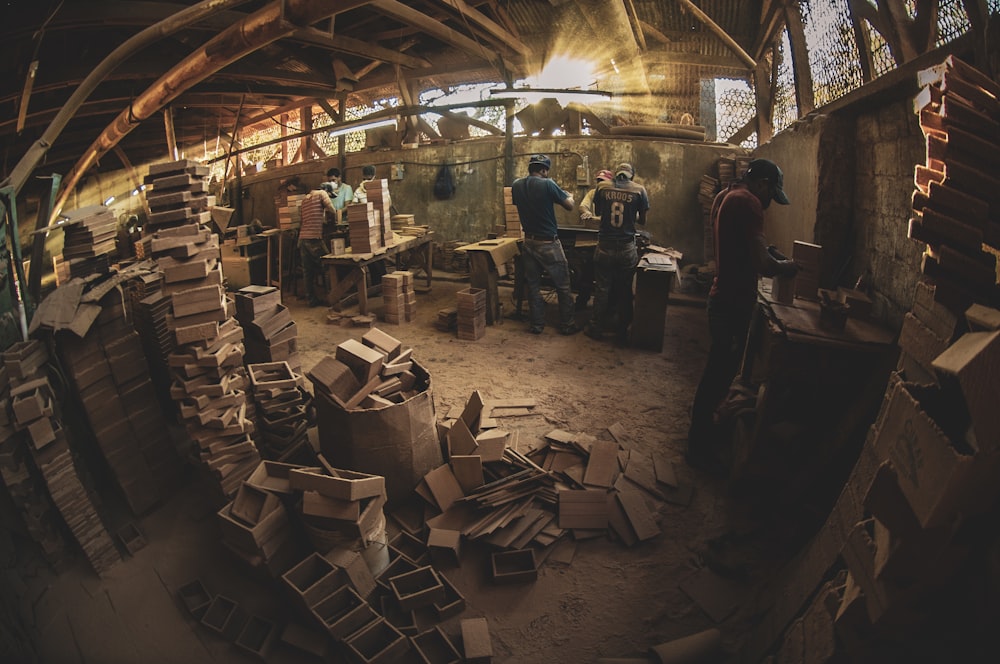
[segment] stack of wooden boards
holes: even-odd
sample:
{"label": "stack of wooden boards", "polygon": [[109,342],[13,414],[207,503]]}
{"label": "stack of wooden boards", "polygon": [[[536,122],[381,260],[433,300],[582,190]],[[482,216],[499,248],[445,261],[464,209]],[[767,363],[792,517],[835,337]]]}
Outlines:
{"label": "stack of wooden boards", "polygon": [[75,330],[56,331],[56,338],[62,362],[76,390],[96,442],[111,471],[111,478],[118,486],[133,514],[142,515],[164,499],[180,473],[180,460],[175,451],[157,393],[152,381],[140,338],[126,318],[120,295],[113,291],[102,298],[95,323],[81,335]]}
{"label": "stack of wooden boards", "polygon": [[152,226],[151,252],[163,277],[163,292],[170,296],[170,312],[166,317],[167,328],[174,333],[176,348],[167,356],[172,383],[170,394],[176,403],[189,435],[198,447],[200,459],[218,483],[223,495],[231,496],[261,460],[253,440],[253,402],[248,400],[242,328],[233,316],[234,308],[224,291],[218,237],[203,225],[211,221],[211,212],[198,212],[209,200],[200,195],[208,189],[204,179],[208,169],[195,163],[182,161],[150,166],[150,179],[155,192],[162,192],[163,211]]}
{"label": "stack of wooden boards", "polygon": [[209,194],[207,177],[209,173],[209,167],[190,160],[179,160],[150,165],[148,174],[144,181],[146,185],[150,185],[152,190],[146,190],[146,198],[151,212],[144,228],[154,230],[192,224],[208,224],[211,220],[210,208],[215,205],[215,197]]}
{"label": "stack of wooden boards", "polygon": [[299,228],[301,224],[300,205],[307,194],[288,194],[283,200],[279,200],[278,213],[278,228],[284,230]]}
{"label": "stack of wooden boards", "polygon": [[388,188],[388,181],[384,179],[376,179],[363,182],[368,203],[372,204],[373,209],[376,215],[376,221],[380,236],[380,246],[387,246],[393,243],[393,233],[391,221],[391,199]]}
{"label": "stack of wooden boards", "polygon": [[[48,353],[40,342],[33,340],[16,344],[3,354],[4,367],[0,392],[10,396],[3,401],[6,438],[0,446],[6,453],[3,459],[5,480],[8,473],[21,484],[28,481],[44,486],[51,501],[41,501],[37,505],[19,504],[21,513],[34,512],[38,518],[53,505],[95,571],[102,577],[121,559],[107,530],[103,524],[92,497],[78,474],[66,429],[62,423],[61,409],[47,375]],[[34,532],[51,556],[58,558],[60,548],[45,527],[33,516],[26,521],[35,525]],[[23,448],[30,452],[37,475],[31,472],[29,481],[16,470],[24,461]],[[23,486],[10,492],[14,499],[40,496],[38,489],[26,490]]]}
{"label": "stack of wooden boards", "polygon": [[457,329],[459,339],[476,341],[485,335],[486,325],[486,289],[469,287],[456,292]]}
{"label": "stack of wooden boards", "polygon": [[240,289],[235,293],[236,317],[244,331],[245,358],[247,363],[287,362],[293,371],[297,371],[302,367],[297,350],[297,327],[288,309],[281,301],[281,293],[276,287],[251,285]]}
{"label": "stack of wooden boards", "polygon": [[309,423],[308,408],[311,398],[305,389],[302,375],[295,373],[287,362],[251,363],[247,365],[258,424],[257,442],[260,452],[269,459],[285,461],[305,452],[303,448],[308,445],[307,428]]}
{"label": "stack of wooden boards", "polygon": [[383,275],[381,282],[384,308],[383,315],[385,322],[395,324],[413,321],[416,315],[416,296],[414,285],[413,273],[409,271],[398,271]]}
{"label": "stack of wooden boards", "polygon": [[371,202],[350,204],[346,206],[349,231],[349,239],[352,253],[357,254],[372,253],[383,246],[381,226],[378,218],[378,214]]}
{"label": "stack of wooden boards", "polygon": [[512,199],[512,191],[511,187],[503,187],[504,205],[505,237],[521,237],[523,234],[523,229],[520,222],[520,217],[517,208]]}
{"label": "stack of wooden boards", "polygon": [[936,283],[935,298],[959,313],[975,302],[991,306],[1000,305],[1000,290],[997,286],[996,252],[1000,249],[1000,179],[990,175],[1000,164],[1000,87],[990,78],[951,55],[942,65],[922,71],[917,78],[923,89],[914,102],[926,140],[926,164],[916,166],[912,217],[909,224],[909,237],[929,245],[922,264],[922,272]]}
{"label": "stack of wooden boards", "polygon": [[84,277],[92,273],[107,274],[110,269],[110,255],[116,251],[117,221],[113,213],[102,204],[83,208],[67,213],[68,218],[63,225],[64,233],[63,264],[68,266],[68,277]]}

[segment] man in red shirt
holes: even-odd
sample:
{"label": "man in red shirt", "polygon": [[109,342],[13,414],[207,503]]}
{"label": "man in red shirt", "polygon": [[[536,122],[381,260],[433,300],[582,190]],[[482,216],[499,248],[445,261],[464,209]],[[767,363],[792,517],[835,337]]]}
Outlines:
{"label": "man in red shirt", "polygon": [[714,200],[711,215],[714,231],[716,263],[716,276],[710,292],[707,306],[711,341],[710,351],[693,403],[685,459],[693,467],[721,475],[726,469],[714,455],[713,448],[719,441],[714,419],[714,412],[727,393],[729,387],[739,368],[746,341],[750,319],[756,302],[758,275],[769,276],[779,275],[794,276],[799,267],[792,261],[777,258],[768,251],[768,244],[763,230],[764,212],[773,201],[786,206],[789,202],[783,190],[783,174],[776,164],[766,159],[753,159],[743,177],[718,194]]}

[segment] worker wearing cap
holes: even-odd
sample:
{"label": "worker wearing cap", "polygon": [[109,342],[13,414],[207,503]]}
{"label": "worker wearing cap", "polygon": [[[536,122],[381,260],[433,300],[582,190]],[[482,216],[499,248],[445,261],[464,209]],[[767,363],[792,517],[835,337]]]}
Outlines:
{"label": "worker wearing cap", "polygon": [[602,182],[609,182],[613,181],[614,177],[610,170],[602,169],[597,172],[595,176],[595,187],[591,189],[586,193],[579,206],[580,215],[580,219],[583,223],[595,218],[593,206],[594,195]]}
{"label": "worker wearing cap", "polygon": [[613,300],[617,314],[615,329],[616,344],[627,345],[628,328],[633,318],[633,298],[632,287],[638,256],[635,240],[636,224],[644,226],[649,205],[648,194],[643,186],[633,182],[634,170],[630,163],[621,163],[616,169],[614,180],[610,184],[598,186],[594,199],[594,206],[601,219],[598,242],[594,257],[595,281],[595,298],[593,316],[585,334],[596,339],[601,339],[610,322],[609,300]]}
{"label": "worker wearing cap", "polygon": [[365,165],[362,169],[362,181],[355,190],[353,196],[354,203],[367,203],[367,191],[364,183],[375,180],[376,174],[375,166],[371,165]]}
{"label": "worker wearing cap", "polygon": [[714,422],[714,414],[737,373],[743,354],[752,313],[756,303],[758,276],[794,276],[799,268],[794,262],[771,253],[763,230],[764,212],[773,201],[786,206],[789,201],[783,189],[783,174],[776,164],[766,159],[753,159],[743,177],[715,196],[711,212],[716,256],[716,276],[710,291],[707,307],[711,342],[708,358],[693,403],[685,459],[690,466],[711,472],[724,473],[725,469],[712,450],[720,441],[720,434]]}
{"label": "worker wearing cap", "polygon": [[572,211],[575,204],[570,194],[561,188],[548,176],[552,161],[545,155],[537,154],[530,157],[527,177],[519,178],[512,183],[512,199],[517,208],[524,235],[522,254],[524,280],[527,288],[530,313],[530,333],[541,334],[545,324],[545,303],[541,294],[541,279],[543,271],[547,272],[557,291],[559,312],[559,329],[561,334],[568,335],[579,331],[574,316],[574,306],[570,285],[569,266],[559,239],[554,204],[558,203],[564,209]]}
{"label": "worker wearing cap", "polygon": [[[586,193],[579,206],[580,221],[589,228],[595,219],[599,222],[599,218],[594,216],[593,205],[594,194],[599,186],[603,183],[609,183],[615,178],[609,169],[601,169],[595,175],[595,187]],[[577,285],[577,296],[575,302],[576,311],[585,311],[593,291],[594,273],[593,259],[583,262]]]}
{"label": "worker wearing cap", "polygon": [[322,257],[329,252],[323,237],[324,224],[327,220],[327,212],[336,215],[337,211],[325,187],[329,183],[325,182],[310,192],[300,204],[300,213],[301,225],[299,231],[298,245],[308,306],[312,307],[319,306],[321,302],[315,292],[315,281],[322,268]]}

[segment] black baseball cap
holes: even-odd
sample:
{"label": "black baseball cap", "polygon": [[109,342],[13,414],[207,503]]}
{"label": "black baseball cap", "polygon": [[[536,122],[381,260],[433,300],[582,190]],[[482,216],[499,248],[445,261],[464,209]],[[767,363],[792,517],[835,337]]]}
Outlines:
{"label": "black baseball cap", "polygon": [[771,183],[773,200],[780,204],[785,205],[789,205],[789,200],[783,189],[783,174],[779,167],[772,161],[765,159],[755,159],[750,162],[743,179],[767,179]]}

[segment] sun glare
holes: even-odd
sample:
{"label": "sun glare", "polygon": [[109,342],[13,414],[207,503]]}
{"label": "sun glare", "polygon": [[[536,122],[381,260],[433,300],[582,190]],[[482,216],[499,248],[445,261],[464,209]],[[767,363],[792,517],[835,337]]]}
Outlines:
{"label": "sun glare", "polygon": [[536,76],[528,78],[526,82],[532,87],[567,89],[587,89],[595,83],[595,68],[594,63],[567,56],[561,55],[551,58]]}

